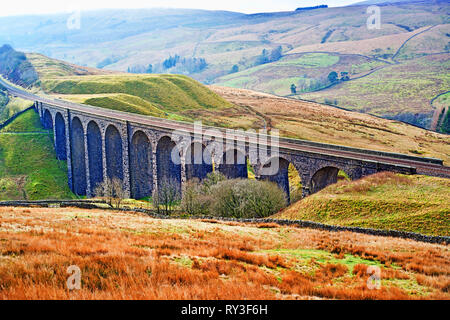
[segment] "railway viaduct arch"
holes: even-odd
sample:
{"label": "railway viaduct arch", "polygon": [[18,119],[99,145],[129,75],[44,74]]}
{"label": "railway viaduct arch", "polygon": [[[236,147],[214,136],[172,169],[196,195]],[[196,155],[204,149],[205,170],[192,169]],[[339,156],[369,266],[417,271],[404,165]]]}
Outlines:
{"label": "railway viaduct arch", "polygon": [[[35,107],[45,128],[53,130],[55,147],[58,159],[67,160],[68,170],[68,182],[72,191],[79,195],[94,196],[95,187],[105,179],[116,177],[121,179],[127,196],[138,199],[150,196],[159,185],[169,180],[175,184],[180,192],[188,179],[194,178],[203,179],[214,168],[230,178],[247,178],[247,159],[252,159],[252,165],[257,179],[265,179],[275,182],[289,195],[288,165],[292,164],[297,170],[301,178],[303,197],[312,194],[337,181],[338,170],[343,170],[352,180],[382,171],[392,171],[411,174],[417,173],[412,167],[323,153],[311,152],[280,147],[278,155],[274,158],[269,155],[263,156],[248,143],[241,144],[236,140],[233,146],[222,144],[220,155],[207,150],[217,150],[211,146],[218,143],[213,139],[206,141],[195,141],[192,133],[187,133],[193,141],[184,147],[177,141],[173,141],[172,134],[173,130],[163,126],[156,127],[147,124],[119,119],[88,112],[81,111],[41,102],[36,102]],[[277,171],[270,174],[264,173],[266,167],[276,160],[279,165]],[[193,150],[201,150],[204,159],[195,159]],[[172,155],[177,159],[174,163]],[[230,158],[235,162],[229,163]]]}

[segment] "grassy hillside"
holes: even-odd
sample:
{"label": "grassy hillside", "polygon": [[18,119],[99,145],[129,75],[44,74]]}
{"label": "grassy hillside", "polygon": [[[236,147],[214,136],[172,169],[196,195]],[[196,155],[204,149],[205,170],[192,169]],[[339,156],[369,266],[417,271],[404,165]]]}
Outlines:
{"label": "grassy hillside", "polygon": [[[0,299],[136,299],[251,300],[280,299],[448,299],[449,252],[446,246],[393,238],[371,236],[346,232],[340,233],[280,226],[268,223],[250,224],[204,220],[153,219],[144,214],[70,208],[0,208],[1,225],[0,230],[0,280]],[[67,266],[75,264],[80,268],[83,276],[81,290],[67,290]],[[368,290],[368,266],[380,267],[381,285],[379,290]]]}
{"label": "grassy hillside", "polygon": [[[211,82],[218,77],[226,75],[235,63],[241,70],[251,68],[263,49],[271,50],[281,44],[284,52],[304,46],[328,43],[373,39],[389,35],[406,34],[430,25],[440,25],[448,23],[448,2],[443,1],[433,2],[397,4],[383,8],[382,28],[378,30],[367,30],[366,25],[367,17],[366,6],[356,6],[322,9],[307,11],[295,11],[279,13],[266,13],[250,15],[230,12],[216,12],[195,10],[107,10],[92,12],[83,12],[83,27],[75,32],[67,32],[67,15],[59,15],[21,18],[0,18],[0,43],[9,41],[15,46],[81,65],[93,67],[101,66],[110,70],[126,71],[129,67],[155,65],[162,62],[171,55],[177,54],[183,57],[205,58],[208,64],[208,68],[192,74],[197,80]],[[358,50],[357,44],[353,49]]]}
{"label": "grassy hillside", "polygon": [[12,97],[8,96],[7,92],[5,92],[0,89],[0,123],[2,123],[11,117],[15,114],[26,109],[32,105],[33,103],[29,101],[16,97]]}
{"label": "grassy hillside", "polygon": [[204,86],[188,77],[179,75],[113,75],[109,76],[97,76],[75,77],[67,79],[62,78],[42,80],[42,87],[47,92],[57,94],[80,94],[119,93],[133,95],[141,98],[170,111],[176,111],[181,109],[230,107],[232,105],[204,87]]}
{"label": "grassy hillside", "polygon": [[38,76],[33,66],[26,58],[25,54],[21,52],[16,51],[9,45],[4,44],[0,49],[0,75],[1,75],[12,82],[25,87],[30,87],[38,80]]}
{"label": "grassy hillside", "polygon": [[[87,75],[81,76],[75,75],[54,77],[45,72],[41,72],[42,66],[35,67],[44,76],[41,80],[41,88],[47,93],[56,97],[90,105],[163,118],[188,121],[201,120],[206,124],[213,125],[228,123],[224,126],[240,128],[261,127],[261,121],[256,116],[249,114],[247,109],[234,105],[193,79],[182,75],[148,75],[126,74],[121,73],[101,75]],[[67,69],[65,65],[57,65],[56,70],[60,74]],[[232,125],[233,120],[227,119],[229,117],[241,119],[236,123]]]}
{"label": "grassy hillside", "polygon": [[407,176],[390,173],[380,173],[354,182],[342,181],[294,204],[275,216],[281,218],[308,220],[334,225],[353,226],[414,232],[433,235],[450,236],[450,208],[449,195],[450,183],[448,179],[420,176]]}
{"label": "grassy hillside", "polygon": [[117,74],[115,75],[105,75],[74,77],[65,77],[42,79],[42,87],[45,92],[68,99],[96,106],[161,117],[180,119],[190,119],[182,114],[188,111],[194,110],[217,110],[235,108],[232,104],[189,77],[180,75],[145,75]]}
{"label": "grassy hillside", "polygon": [[45,132],[41,126],[38,115],[32,110],[30,110],[20,116],[14,121],[0,131],[0,200],[16,200],[25,199],[29,200],[46,199],[70,199],[74,197],[67,185],[67,166],[65,162],[56,160],[56,156],[53,145],[53,136],[49,132]]}
{"label": "grassy hillside", "polygon": [[297,93],[317,90],[331,85],[327,77],[331,71],[348,72],[351,77],[357,77],[362,76],[375,69],[386,64],[381,61],[358,55],[346,55],[322,53],[305,53],[303,54],[294,54],[283,57],[279,61],[265,64],[219,78],[215,81],[219,85],[237,88],[251,89],[283,96],[291,95],[291,85],[294,84],[297,89]]}
{"label": "grassy hillside", "polygon": [[28,61],[32,64],[37,72],[40,79],[44,79],[54,77],[58,77],[78,75],[87,75],[108,74],[113,73],[108,71],[94,68],[83,67],[69,63],[64,61],[53,59],[41,54],[35,53],[25,53],[26,57]]}
{"label": "grassy hillside", "polygon": [[344,82],[332,88],[323,91],[301,94],[301,98],[322,102],[337,100],[339,106],[358,111],[396,119],[415,124],[426,128],[430,127],[432,117],[435,110],[431,104],[431,100],[438,95],[447,91],[450,86],[450,74],[442,71],[450,68],[450,53],[423,57],[413,60],[408,60],[404,63],[396,65],[388,66],[365,77],[351,81]]}

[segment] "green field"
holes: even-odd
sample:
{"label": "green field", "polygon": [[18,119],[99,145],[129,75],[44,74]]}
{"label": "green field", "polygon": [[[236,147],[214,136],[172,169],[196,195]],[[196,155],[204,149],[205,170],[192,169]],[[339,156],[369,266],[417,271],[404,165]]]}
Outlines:
{"label": "green field", "polygon": [[51,133],[44,130],[40,124],[38,115],[34,110],[30,110],[21,115],[10,124],[0,131],[0,200],[20,200],[24,199],[28,200],[47,199],[70,199],[75,197],[69,189],[67,182],[67,167],[66,162],[57,160],[53,145],[53,137]]}
{"label": "green field", "polygon": [[297,66],[305,68],[324,68],[332,66],[339,62],[339,57],[337,56],[327,54],[323,53],[308,53],[296,59],[288,59],[279,61],[274,64],[277,66]]}
{"label": "green field", "polygon": [[235,88],[242,88],[265,92],[282,96],[291,95],[290,86],[295,83],[298,92],[307,92],[316,90],[330,85],[328,78],[328,74],[333,71],[338,72],[348,72],[351,77],[359,76],[368,72],[385,63],[365,57],[354,55],[340,55],[324,53],[306,53],[286,56],[282,58],[278,61],[261,65],[235,73],[224,76],[217,80],[217,85],[227,86]]}
{"label": "green field", "polygon": [[450,236],[450,210],[449,193],[450,183],[448,179],[422,176],[418,175],[414,176],[399,175],[391,173],[382,173],[355,181],[342,181],[296,203],[276,216],[282,218],[307,220],[336,225],[417,232],[424,234]]}

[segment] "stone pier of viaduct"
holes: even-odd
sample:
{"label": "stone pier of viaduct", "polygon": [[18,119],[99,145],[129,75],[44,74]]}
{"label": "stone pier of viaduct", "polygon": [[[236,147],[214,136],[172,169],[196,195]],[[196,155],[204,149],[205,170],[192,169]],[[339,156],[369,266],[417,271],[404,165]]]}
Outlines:
{"label": "stone pier of viaduct", "polygon": [[[247,159],[252,158],[252,165],[257,179],[267,179],[275,182],[289,195],[288,167],[291,163],[298,171],[301,179],[304,196],[314,193],[330,184],[337,182],[338,171],[342,170],[353,180],[381,171],[392,171],[411,174],[415,174],[415,168],[407,166],[332,154],[326,152],[318,153],[280,146],[278,155],[279,169],[272,175],[262,175],[262,169],[272,161],[271,156],[261,157],[258,150],[253,150],[249,143],[239,143],[238,138],[232,147],[223,145],[223,154],[210,154],[213,161],[203,161],[199,163],[185,160],[193,157],[193,149],[208,150],[214,139],[194,142],[185,148],[179,148],[178,141],[173,141],[172,136],[173,129],[140,123],[73,109],[41,102],[35,102],[35,107],[45,128],[53,130],[55,148],[58,159],[67,161],[68,171],[68,183],[73,192],[79,195],[94,196],[94,188],[105,179],[116,177],[123,181],[124,188],[128,197],[138,199],[150,196],[162,181],[170,181],[175,183],[180,192],[187,180],[194,178],[203,179],[207,173],[213,171],[213,162],[216,169],[229,178],[247,178]],[[236,159],[241,158],[245,160],[232,164],[224,161],[227,157]],[[180,160],[174,162],[172,155],[175,147]]]}

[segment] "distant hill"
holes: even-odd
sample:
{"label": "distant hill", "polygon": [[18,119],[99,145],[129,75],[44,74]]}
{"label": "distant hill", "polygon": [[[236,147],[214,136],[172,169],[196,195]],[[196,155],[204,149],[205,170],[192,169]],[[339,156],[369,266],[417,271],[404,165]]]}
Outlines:
{"label": "distant hill", "polygon": [[[81,12],[81,28],[72,30],[67,27],[68,14],[0,18],[0,42],[13,44],[19,51],[35,52],[80,66],[122,72],[186,75],[204,84],[216,84],[262,91],[283,96],[291,95],[331,104],[337,103],[339,107],[365,112],[403,121],[433,130],[435,120],[443,109],[432,103],[449,87],[445,69],[430,68],[411,62],[424,56],[442,55],[444,62],[450,51],[450,2],[442,0],[394,2],[382,7],[381,29],[367,29],[367,3],[343,7],[323,8],[282,12],[247,14],[219,11],[164,9],[128,10],[105,10]],[[356,96],[351,100],[334,96],[335,90],[339,89],[338,96],[351,96],[352,83],[361,77],[388,78],[393,67],[398,83],[383,87],[382,93],[372,84],[363,88],[364,96]],[[339,78],[350,80],[344,84],[327,77],[332,72],[338,73]],[[400,95],[403,99],[390,100],[384,97],[380,105],[380,94],[385,96]],[[405,62],[405,68],[394,67]],[[409,88],[404,93],[398,89]]]}
{"label": "distant hill", "polygon": [[342,181],[330,186],[319,192],[294,204],[275,216],[277,218],[306,220],[335,225],[406,231],[432,235],[450,236],[448,213],[449,209],[448,194],[450,184],[448,179],[420,176],[407,176],[390,173],[379,173],[356,181]]}
{"label": "distant hill", "polygon": [[389,4],[410,3],[419,2],[427,2],[427,0],[366,0],[368,1],[364,1],[358,2],[352,5],[370,5]]}

